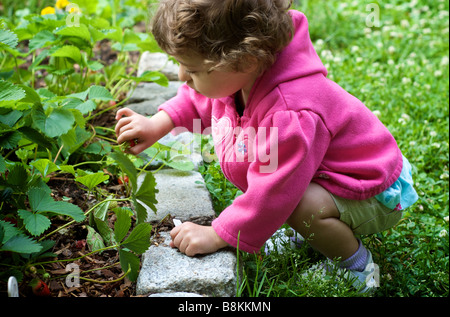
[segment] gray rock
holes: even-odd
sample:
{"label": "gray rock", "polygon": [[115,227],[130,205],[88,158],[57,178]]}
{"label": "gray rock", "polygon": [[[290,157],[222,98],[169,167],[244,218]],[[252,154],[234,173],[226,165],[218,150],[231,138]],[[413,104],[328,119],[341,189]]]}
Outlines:
{"label": "gray rock", "polygon": [[171,81],[177,81],[178,79],[179,65],[170,60],[167,54],[161,53],[153,53],[146,51],[141,56],[138,67],[137,74],[139,78],[145,71],[158,71],[162,73]]}
{"label": "gray rock", "polygon": [[160,104],[160,101],[156,101],[148,100],[139,103],[135,103],[127,105],[127,109],[128,108],[136,112],[145,116],[152,116],[158,112],[158,108]]}
{"label": "gray rock", "polygon": [[157,246],[153,245],[142,256],[142,267],[137,281],[136,290],[136,294],[141,295],[151,293],[164,293],[181,292],[194,293],[213,297],[226,297],[235,296],[236,292],[236,256],[234,251],[227,249],[220,250],[212,254],[201,256],[189,257],[181,253],[176,248],[172,248],[168,245],[171,239],[169,233],[159,233],[166,240]]}
{"label": "gray rock", "polygon": [[129,97],[128,103],[136,103],[154,99],[155,95],[158,95],[161,99],[165,101],[171,98],[177,94],[178,88],[184,83],[179,81],[170,81],[168,87],[161,86],[155,83],[141,83],[137,85],[137,86]]}
{"label": "gray rock", "polygon": [[186,172],[170,169],[163,169],[154,174],[159,192],[155,195],[158,202],[156,206],[157,210],[156,214],[149,208],[147,222],[157,221],[158,222],[165,218],[168,214],[183,221],[189,221],[201,224],[208,224],[215,217],[215,213],[213,209],[211,199],[208,191],[203,183],[204,181],[200,173],[194,171]]}
{"label": "gray rock", "polygon": [[133,92],[129,98],[127,102],[127,107],[138,113],[146,116],[150,116],[156,113],[159,106],[176,95],[179,87],[182,85],[182,82],[176,81],[170,81],[168,87],[161,86],[155,83],[140,83]]}

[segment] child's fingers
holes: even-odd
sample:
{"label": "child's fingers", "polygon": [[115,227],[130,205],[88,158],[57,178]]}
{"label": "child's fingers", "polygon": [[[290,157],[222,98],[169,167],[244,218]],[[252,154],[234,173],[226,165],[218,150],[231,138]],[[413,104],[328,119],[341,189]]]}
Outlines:
{"label": "child's fingers", "polygon": [[121,136],[119,135],[124,131],[121,131],[123,127],[127,125],[128,124],[130,120],[126,120],[122,118],[118,121],[118,122],[115,127],[115,131],[117,136]]}
{"label": "child's fingers", "polygon": [[189,239],[186,239],[186,232],[189,228],[190,227],[185,225],[189,223],[184,223],[174,228],[170,233],[172,240],[171,246],[177,248],[181,251],[180,252],[184,253],[189,243]]}
{"label": "child's fingers", "polygon": [[117,137],[117,142],[120,144],[128,140],[130,140],[135,138],[138,136],[133,135],[133,126],[130,124],[131,120],[124,121],[126,119],[122,119],[116,127],[115,130]]}
{"label": "child's fingers", "polygon": [[171,241],[169,245],[173,248],[176,247],[178,246],[176,246],[174,241],[178,234],[180,230],[180,227],[178,226],[176,227],[175,227],[170,231]]}
{"label": "child's fingers", "polygon": [[126,132],[120,132],[119,136],[117,138],[117,143],[120,144],[121,144],[129,140],[133,139],[133,138],[128,131],[124,131]]}
{"label": "child's fingers", "polygon": [[[121,118],[120,118],[118,122],[115,127],[115,130],[116,134],[118,137],[122,135],[123,133],[133,129],[135,127],[135,123],[134,125],[133,122],[136,117],[137,116],[125,116]],[[129,140],[132,137],[128,137]]]}
{"label": "child's fingers", "polygon": [[179,227],[181,226],[176,226],[178,227],[175,227],[171,230],[170,235],[172,240],[171,243],[170,243],[172,247],[175,246],[175,242],[174,241],[176,238],[181,228]]}
{"label": "child's fingers", "polygon": [[118,111],[117,110],[116,116],[116,120],[120,120],[122,117],[127,116],[127,117],[132,115],[136,113],[132,110],[128,108],[123,108]]}

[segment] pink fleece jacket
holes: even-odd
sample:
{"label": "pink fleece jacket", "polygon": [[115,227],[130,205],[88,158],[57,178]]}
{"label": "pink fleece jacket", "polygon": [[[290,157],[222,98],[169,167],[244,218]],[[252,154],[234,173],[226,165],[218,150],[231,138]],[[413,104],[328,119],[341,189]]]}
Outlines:
{"label": "pink fleece jacket", "polygon": [[159,107],[169,114],[176,126],[184,127],[194,132],[212,133],[216,151],[224,174],[229,180],[244,192],[211,224],[219,236],[231,245],[247,252],[257,252],[268,238],[286,221],[300,201],[310,182],[316,182],[333,194],[349,199],[360,200],[372,197],[384,191],[396,181],[402,171],[402,155],[393,137],[387,129],[363,103],[326,77],[327,73],[310,40],[307,20],[303,13],[290,10],[296,29],[293,40],[279,55],[274,65],[258,78],[253,87],[242,117],[236,112],[234,96],[218,99],[209,99],[197,93],[186,85],[180,87],[178,95]]}

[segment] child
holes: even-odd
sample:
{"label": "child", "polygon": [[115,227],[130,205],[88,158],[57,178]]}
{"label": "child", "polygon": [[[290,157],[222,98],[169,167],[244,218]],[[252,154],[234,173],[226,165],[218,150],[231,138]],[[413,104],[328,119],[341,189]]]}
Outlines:
{"label": "child", "polygon": [[374,114],[358,100],[326,77],[327,71],[316,53],[310,40],[307,20],[301,12],[289,10],[291,3],[285,0],[163,0],[153,20],[153,33],[160,47],[180,62],[179,78],[186,83],[179,90],[177,96],[163,104],[156,115],[148,119],[128,109],[118,110],[116,131],[119,143],[137,139],[138,143],[129,150],[136,155],[176,127],[183,127],[195,132],[211,132],[224,176],[244,192],[207,227],[187,222],[171,231],[173,247],[190,256],[214,252],[229,245],[248,252],[258,252],[265,243],[285,222],[304,237],[310,237],[308,242],[328,258],[341,260],[339,265],[364,281],[365,269],[372,261],[371,254],[354,235],[377,233],[393,226],[401,219],[402,211],[418,199],[413,188],[409,163],[402,155],[393,137]]}

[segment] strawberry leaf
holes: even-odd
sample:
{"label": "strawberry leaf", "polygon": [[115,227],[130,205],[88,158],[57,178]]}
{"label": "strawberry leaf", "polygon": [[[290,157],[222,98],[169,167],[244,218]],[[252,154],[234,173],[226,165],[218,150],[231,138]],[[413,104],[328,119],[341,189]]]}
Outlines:
{"label": "strawberry leaf", "polygon": [[121,245],[125,247],[138,254],[144,253],[150,246],[150,237],[152,226],[148,223],[142,223],[137,225],[130,234]]}
{"label": "strawberry leaf", "polygon": [[0,155],[0,174],[5,172],[6,170],[6,162],[1,154]]}
{"label": "strawberry leaf", "polygon": [[18,210],[18,214],[20,218],[22,218],[26,229],[34,236],[38,236],[44,232],[44,231],[50,227],[51,223],[51,222],[46,216],[28,211],[26,210]]}
{"label": "strawberry leaf", "polygon": [[67,202],[59,201],[54,201],[53,199],[44,189],[33,187],[28,192],[28,196],[31,208],[32,208],[33,212],[41,214],[47,212],[68,216],[78,222],[84,220],[85,216],[81,209],[77,206],[73,204]]}
{"label": "strawberry leaf", "polygon": [[94,99],[98,100],[107,101],[114,100],[114,98],[109,91],[109,90],[102,86],[98,86],[94,85],[89,88],[89,95],[88,93],[89,99]]}
{"label": "strawberry leaf", "polygon": [[116,214],[117,219],[115,222],[114,228],[115,240],[118,242],[122,241],[128,232],[131,226],[131,218],[128,210],[124,208],[115,208],[114,211]]}
{"label": "strawberry leaf", "polygon": [[41,245],[40,245],[35,241],[30,238],[25,236],[26,235],[18,235],[7,240],[0,248],[0,250],[5,251],[9,251],[26,254],[29,254],[41,251],[42,247]]}
{"label": "strawberry leaf", "polygon": [[110,157],[116,161],[119,165],[125,174],[128,176],[132,186],[133,194],[136,190],[137,186],[137,172],[136,168],[129,158],[123,154],[120,150],[116,150],[110,154]]}
{"label": "strawberry leaf", "polygon": [[16,34],[10,31],[5,29],[1,29],[0,32],[0,47],[2,46],[6,46],[12,49],[16,48],[16,47],[18,44],[18,38]]}
{"label": "strawberry leaf", "polygon": [[107,222],[100,219],[94,217],[95,223],[97,227],[98,231],[98,232],[101,236],[105,244],[109,246],[110,246],[118,244],[116,243],[113,230],[109,227]]}
{"label": "strawberry leaf", "polygon": [[128,278],[132,281],[136,281],[138,274],[140,263],[139,257],[132,253],[128,251],[121,249],[119,251],[119,258],[122,270],[126,273],[130,268],[131,270],[129,274],[128,273]]}
{"label": "strawberry leaf", "polygon": [[88,42],[90,42],[91,38],[91,35],[86,25],[82,24],[81,24],[77,26],[68,26],[61,29],[55,32],[55,34],[71,37],[77,37],[82,39]]}
{"label": "strawberry leaf", "polygon": [[96,230],[89,226],[86,226],[88,230],[86,241],[89,246],[91,250],[92,251],[96,251],[105,248],[104,242],[103,239],[100,234],[95,231]]}
{"label": "strawberry leaf", "polygon": [[30,163],[30,165],[34,166],[41,174],[44,177],[53,172],[59,170],[59,167],[48,159],[40,159],[36,161]]}
{"label": "strawberry leaf", "polygon": [[25,91],[21,88],[11,83],[6,81],[0,80],[0,102],[3,101],[18,101],[24,98],[26,95]]}
{"label": "strawberry leaf", "polygon": [[75,46],[70,45],[66,45],[56,50],[51,56],[59,57],[63,57],[71,59],[74,62],[78,64],[83,65],[83,62],[81,52],[79,48]]}
{"label": "strawberry leaf", "polygon": [[153,175],[153,173],[149,172],[147,173],[146,173],[142,183],[139,188],[136,194],[136,199],[138,200],[150,208],[156,213],[156,209],[155,204],[157,204],[156,196],[155,195],[158,191],[156,188],[156,181]]}
{"label": "strawberry leaf", "polygon": [[75,121],[74,114],[73,116],[72,112],[66,109],[62,109],[58,108],[52,109],[51,113],[47,116],[42,106],[35,106],[32,111],[32,116],[34,123],[37,127],[41,131],[46,135],[51,138],[60,136],[68,132],[72,128]]}
{"label": "strawberry leaf", "polygon": [[97,172],[99,173],[90,174],[84,175],[86,176],[77,177],[75,180],[86,186],[90,191],[94,189],[96,186],[109,179],[109,175],[107,175],[102,172]]}

